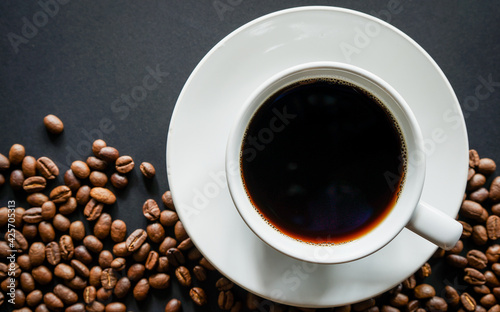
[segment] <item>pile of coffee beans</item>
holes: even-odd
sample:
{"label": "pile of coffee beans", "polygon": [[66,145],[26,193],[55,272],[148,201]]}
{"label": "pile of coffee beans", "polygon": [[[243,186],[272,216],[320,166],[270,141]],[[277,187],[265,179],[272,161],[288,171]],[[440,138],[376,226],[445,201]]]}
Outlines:
{"label": "pile of coffee beans", "polygon": [[[13,144],[6,155],[0,154],[0,186],[7,184],[29,205],[25,208],[6,202],[8,206],[0,208],[0,268],[0,309],[19,311],[128,311],[126,303],[131,301],[145,302],[155,290],[165,290],[177,283],[194,305],[200,307],[200,311],[214,308],[225,311],[306,311],[367,312],[479,311],[500,312],[500,233],[500,177],[493,178],[496,167],[494,160],[479,157],[477,151],[471,150],[467,189],[459,216],[464,228],[462,238],[451,251],[440,250],[413,275],[389,291],[374,298],[350,305],[326,309],[295,308],[272,302],[245,291],[220,274],[201,254],[190,239],[177,215],[170,191],[165,191],[159,199],[149,198],[142,204],[142,212],[148,223],[147,228],[129,229],[123,220],[113,218],[110,213],[117,200],[116,192],[126,192],[130,173],[137,169],[133,157],[120,154],[119,150],[100,139],[93,142],[91,154],[85,159],[74,161],[66,172],[61,173],[55,161],[45,156],[35,157],[27,155],[24,145]],[[43,121],[50,135],[58,135],[65,129],[62,121],[54,115],[48,115]],[[434,288],[431,284],[431,273],[437,269],[445,273],[452,284]],[[165,297],[165,312],[186,310],[180,298]],[[146,180],[154,178],[156,173],[153,164],[142,161],[138,168]],[[57,182],[62,174],[64,183]],[[207,281],[214,281],[207,289]]]}

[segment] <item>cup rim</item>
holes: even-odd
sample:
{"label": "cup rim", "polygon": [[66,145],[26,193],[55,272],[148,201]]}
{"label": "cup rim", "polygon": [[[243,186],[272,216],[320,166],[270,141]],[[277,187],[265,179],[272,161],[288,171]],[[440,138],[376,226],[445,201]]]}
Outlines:
{"label": "cup rim", "polygon": [[[405,173],[411,176],[415,190],[411,193],[402,191],[406,206],[412,206],[412,209],[406,208],[404,216],[399,217],[399,226],[383,227],[386,231],[382,234],[385,239],[366,244],[356,245],[361,239],[343,244],[325,246],[318,244],[312,244],[296,240],[273,228],[264,221],[262,216],[258,222],[258,212],[249,199],[244,186],[240,164],[242,142],[244,134],[252,117],[264,102],[257,100],[267,93],[267,97],[289,84],[284,84],[278,87],[273,86],[287,77],[309,70],[324,69],[354,74],[373,84],[383,92],[393,99],[395,105],[399,106],[408,122],[409,127],[401,129],[403,133],[410,132],[413,139],[412,143],[416,151],[423,151],[423,138],[418,123],[409,106],[401,95],[391,86],[381,78],[366,70],[350,64],[326,61],[304,63],[286,69],[272,76],[259,86],[248,98],[237,116],[229,134],[226,149],[225,169],[229,192],[237,211],[250,229],[264,242],[276,250],[295,259],[314,263],[327,264],[342,263],[352,261],[368,256],[388,244],[403,229],[410,219],[415,208],[419,202],[425,179],[425,153],[421,153],[419,163],[408,160],[407,166],[413,165],[412,170]],[[326,256],[319,256],[320,251],[324,255],[325,248],[345,249],[341,247],[348,244],[351,246],[349,255],[333,253],[326,249]],[[363,237],[369,236],[373,232],[380,232],[381,224],[387,222],[388,216],[377,226]],[[389,214],[393,214],[399,204],[396,203]],[[384,103],[387,108],[392,109]],[[404,140],[408,140],[405,135]]]}

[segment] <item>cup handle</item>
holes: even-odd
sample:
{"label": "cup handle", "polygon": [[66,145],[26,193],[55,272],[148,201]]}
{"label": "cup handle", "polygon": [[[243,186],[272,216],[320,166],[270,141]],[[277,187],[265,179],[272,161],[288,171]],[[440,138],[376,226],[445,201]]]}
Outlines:
{"label": "cup handle", "polygon": [[440,247],[446,250],[453,248],[462,235],[462,225],[454,219],[425,202],[421,201],[419,203],[406,227],[412,231]]}

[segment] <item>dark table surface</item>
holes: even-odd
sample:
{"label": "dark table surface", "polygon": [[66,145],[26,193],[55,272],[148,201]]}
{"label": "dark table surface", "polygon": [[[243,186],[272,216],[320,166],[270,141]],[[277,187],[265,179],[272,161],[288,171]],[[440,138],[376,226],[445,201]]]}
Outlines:
{"label": "dark table surface", "polygon": [[[161,201],[161,195],[168,187],[165,153],[169,121],[177,98],[186,80],[199,61],[216,43],[236,28],[262,15],[285,8],[307,5],[328,5],[349,8],[377,16],[400,29],[422,46],[439,65],[454,89],[464,112],[471,148],[475,148],[481,156],[500,160],[500,39],[498,35],[500,9],[495,1],[476,2],[391,0],[371,1],[251,1],[244,0],[184,1],[107,1],[81,2],[65,0],[42,0],[38,2],[0,1],[0,153],[7,155],[11,144],[18,143],[25,145],[28,154],[37,157],[45,155],[55,160],[64,173],[73,160],[85,158],[91,154],[90,143],[100,137],[124,154],[132,156],[138,164],[145,160],[156,166],[157,176],[151,181],[145,181],[137,169],[131,174],[128,190],[118,193],[118,202],[111,210],[112,217],[126,219],[129,230],[147,226],[147,220],[142,217],[141,204],[149,197]],[[166,292],[154,291],[151,299],[139,306],[132,300],[127,301],[131,310],[163,310],[167,298],[178,297],[184,302],[184,311],[217,311],[216,290],[210,290],[209,307],[198,309],[190,302],[187,291],[175,282]],[[152,70],[160,72],[157,82],[126,110],[117,111],[115,101],[126,101],[134,90],[143,85],[144,79]],[[43,117],[50,113],[59,116],[66,125],[61,136],[49,136],[43,127]],[[27,205],[23,198],[5,186],[0,189],[0,206],[5,206],[7,200],[16,199],[19,206]],[[489,94],[478,98],[476,91],[485,79],[490,81]],[[206,288],[214,288],[210,281]],[[212,282],[219,276],[213,274]]]}

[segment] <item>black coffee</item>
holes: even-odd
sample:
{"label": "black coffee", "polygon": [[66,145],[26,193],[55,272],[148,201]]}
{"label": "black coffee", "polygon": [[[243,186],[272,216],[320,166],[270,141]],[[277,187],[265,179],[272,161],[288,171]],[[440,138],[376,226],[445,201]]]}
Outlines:
{"label": "black coffee", "polygon": [[315,79],[296,83],[275,93],[259,108],[250,121],[242,147],[241,170],[247,193],[257,209],[270,225],[288,236],[309,243],[343,243],[357,238],[368,232],[381,222],[394,206],[401,188],[405,170],[406,147],[398,125],[380,101],[361,88],[340,81],[325,79]]}

